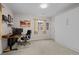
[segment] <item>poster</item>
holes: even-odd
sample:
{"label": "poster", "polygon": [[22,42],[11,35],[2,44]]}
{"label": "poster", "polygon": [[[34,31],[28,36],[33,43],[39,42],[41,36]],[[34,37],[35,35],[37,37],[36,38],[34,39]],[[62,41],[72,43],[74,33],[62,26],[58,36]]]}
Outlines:
{"label": "poster", "polygon": [[20,27],[30,27],[31,25],[31,21],[29,20],[23,20],[25,21],[20,21]]}

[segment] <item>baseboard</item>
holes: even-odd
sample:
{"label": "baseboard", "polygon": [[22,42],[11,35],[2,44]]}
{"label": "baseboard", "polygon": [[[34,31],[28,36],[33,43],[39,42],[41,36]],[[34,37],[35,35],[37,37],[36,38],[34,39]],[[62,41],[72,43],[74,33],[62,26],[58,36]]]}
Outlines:
{"label": "baseboard", "polygon": [[2,51],[0,51],[0,56],[2,53]]}
{"label": "baseboard", "polygon": [[49,38],[54,41],[56,40],[53,38]]}
{"label": "baseboard", "polygon": [[62,44],[62,43],[55,41],[56,42],[62,46],[72,50],[78,53],[79,53],[79,49],[73,48]]}
{"label": "baseboard", "polygon": [[67,47],[70,49],[78,53],[79,53],[79,49]]}
{"label": "baseboard", "polygon": [[30,41],[35,41],[46,40],[51,40],[56,41],[53,39],[34,39],[36,40],[30,39]]}

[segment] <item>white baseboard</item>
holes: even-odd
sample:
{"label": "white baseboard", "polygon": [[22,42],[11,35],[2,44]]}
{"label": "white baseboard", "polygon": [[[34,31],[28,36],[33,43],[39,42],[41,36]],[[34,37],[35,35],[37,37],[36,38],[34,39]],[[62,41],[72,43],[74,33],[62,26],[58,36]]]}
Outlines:
{"label": "white baseboard", "polygon": [[2,51],[0,51],[0,54],[2,54]]}
{"label": "white baseboard", "polygon": [[56,40],[52,38],[53,39],[49,38],[54,41]]}
{"label": "white baseboard", "polygon": [[78,49],[71,47],[65,45],[59,42],[55,41],[56,42],[61,45],[63,46],[76,52],[79,53],[79,49]]}
{"label": "white baseboard", "polygon": [[47,39],[30,39],[30,41],[35,41],[46,40],[50,40],[48,39],[55,41],[53,40],[55,39],[51,39],[49,38]]}

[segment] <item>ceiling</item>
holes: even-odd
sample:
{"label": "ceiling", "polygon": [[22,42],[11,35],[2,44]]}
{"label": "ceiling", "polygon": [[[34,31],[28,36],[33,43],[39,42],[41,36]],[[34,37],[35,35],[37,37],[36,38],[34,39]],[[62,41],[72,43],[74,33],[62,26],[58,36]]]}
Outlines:
{"label": "ceiling", "polygon": [[78,6],[79,6],[79,4],[77,3],[48,3],[48,7],[45,9],[40,8],[40,4],[42,3],[5,3],[5,5],[11,9],[13,11],[14,15],[23,15],[36,16],[54,16],[65,11],[69,10]]}

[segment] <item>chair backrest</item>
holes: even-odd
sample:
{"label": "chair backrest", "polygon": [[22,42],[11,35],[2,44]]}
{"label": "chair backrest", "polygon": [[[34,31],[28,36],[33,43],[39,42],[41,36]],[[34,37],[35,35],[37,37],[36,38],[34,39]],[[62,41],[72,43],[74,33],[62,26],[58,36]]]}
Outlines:
{"label": "chair backrest", "polygon": [[31,30],[27,30],[27,31],[26,35],[31,35]]}
{"label": "chair backrest", "polygon": [[28,40],[29,39],[31,38],[31,30],[27,30],[26,36]]}

